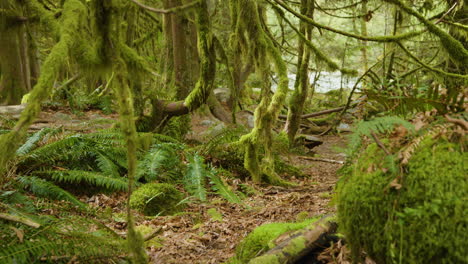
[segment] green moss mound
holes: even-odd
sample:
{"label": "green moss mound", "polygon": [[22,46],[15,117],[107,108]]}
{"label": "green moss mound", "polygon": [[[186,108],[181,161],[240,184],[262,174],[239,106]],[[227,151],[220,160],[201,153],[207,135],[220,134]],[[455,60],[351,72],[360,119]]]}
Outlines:
{"label": "green moss mound", "polygon": [[131,208],[135,209],[141,212],[146,215],[152,216],[157,215],[170,215],[179,211],[183,208],[179,205],[180,201],[184,198],[184,194],[179,191],[173,186],[169,184],[161,183],[149,183],[142,186],[135,191],[133,193],[130,199],[130,204]]}
{"label": "green moss mound", "polygon": [[243,240],[239,244],[236,248],[236,256],[227,263],[232,264],[239,264],[248,263],[252,258],[256,257],[260,253],[265,252],[270,249],[276,246],[274,243],[274,240],[281,235],[287,232],[297,231],[304,228],[318,220],[318,218],[314,218],[310,219],[307,219],[301,222],[293,223],[274,223],[264,224],[260,226],[255,229]]}
{"label": "green moss mound", "polygon": [[356,162],[344,168],[342,177],[338,186],[338,210],[339,224],[357,259],[363,249],[378,263],[468,263],[468,177],[468,156],[463,150],[462,144],[453,143],[443,136],[437,139],[427,135],[420,143],[405,166],[398,166],[396,157],[386,156],[376,144],[369,145]]}

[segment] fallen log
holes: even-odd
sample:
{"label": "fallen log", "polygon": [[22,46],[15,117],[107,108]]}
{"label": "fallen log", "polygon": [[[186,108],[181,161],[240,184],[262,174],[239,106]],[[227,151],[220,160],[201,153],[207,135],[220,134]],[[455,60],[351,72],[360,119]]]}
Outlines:
{"label": "fallen log", "polygon": [[[341,107],[330,109],[324,110],[317,112],[301,115],[301,119],[305,119],[319,116],[336,112],[339,112],[343,110],[344,109],[344,105],[343,107]],[[279,115],[279,118],[283,119],[287,119],[287,115]]]}
{"label": "fallen log", "polygon": [[340,164],[344,164],[344,161],[335,160],[322,158],[313,157],[303,156],[299,156],[298,158],[307,160],[316,161],[332,163]]}
{"label": "fallen log", "polygon": [[293,263],[308,254],[308,253],[317,249],[327,247],[328,240],[326,236],[336,232],[337,224],[333,220],[333,216],[327,216],[313,223],[307,227],[291,234],[286,237],[280,236],[281,242],[275,247],[268,251],[264,254],[249,261],[249,264],[280,263]]}
{"label": "fallen log", "polygon": [[26,105],[27,104],[22,104],[20,105],[14,105],[0,106],[0,115],[11,115],[15,117],[20,115],[23,110],[25,109]]}

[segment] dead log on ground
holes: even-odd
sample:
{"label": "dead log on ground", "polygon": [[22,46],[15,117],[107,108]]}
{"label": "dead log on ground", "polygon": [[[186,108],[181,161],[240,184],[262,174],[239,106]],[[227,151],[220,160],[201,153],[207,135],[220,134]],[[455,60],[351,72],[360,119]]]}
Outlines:
{"label": "dead log on ground", "polygon": [[291,234],[284,238],[281,235],[277,240],[282,240],[278,245],[264,254],[249,261],[249,264],[272,263],[293,263],[306,255],[310,252],[323,247],[327,247],[328,240],[325,236],[335,233],[337,228],[337,223],[332,222],[333,218],[332,216],[327,216],[313,223],[307,227]]}
{"label": "dead log on ground", "polygon": [[332,163],[340,164],[344,164],[344,161],[335,160],[322,158],[313,157],[303,156],[299,156],[298,158],[307,160],[316,161]]}

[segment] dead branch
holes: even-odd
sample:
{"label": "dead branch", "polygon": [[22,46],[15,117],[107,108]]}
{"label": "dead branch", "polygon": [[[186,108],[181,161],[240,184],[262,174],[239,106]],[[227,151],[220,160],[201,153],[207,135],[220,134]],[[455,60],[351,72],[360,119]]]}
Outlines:
{"label": "dead branch", "polygon": [[18,216],[2,213],[0,213],[0,219],[21,223],[34,228],[39,228],[41,225],[39,223],[35,222],[30,219],[24,217]]}
{"label": "dead branch", "polygon": [[332,163],[340,164],[344,164],[344,161],[335,160],[322,158],[313,157],[303,156],[299,156],[298,158],[307,160],[316,161]]}

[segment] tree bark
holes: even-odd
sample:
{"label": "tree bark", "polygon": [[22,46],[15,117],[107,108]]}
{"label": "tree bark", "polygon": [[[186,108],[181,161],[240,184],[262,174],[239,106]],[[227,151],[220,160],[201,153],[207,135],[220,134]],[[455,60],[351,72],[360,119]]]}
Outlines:
{"label": "tree bark", "polygon": [[20,21],[15,17],[22,14],[22,8],[18,2],[19,1],[13,1],[14,5],[12,6],[9,1],[0,1],[0,9],[8,10],[17,15],[15,16],[10,16],[2,14],[0,21],[0,69],[2,74],[0,84],[0,105],[14,105],[20,103],[23,95],[27,93],[30,89],[30,82],[28,64],[29,59],[27,55],[27,48],[28,48],[26,35],[24,21]]}
{"label": "tree bark", "polygon": [[[304,47],[304,41],[299,39],[298,55],[299,53],[298,59],[296,79],[295,86],[295,90],[290,99],[287,120],[285,126],[285,130],[288,136],[288,139],[291,146],[295,143],[294,139],[300,126],[301,121],[301,117],[306,99],[308,94],[309,82],[308,72],[310,56],[311,56],[310,49]],[[312,18],[314,9],[314,3],[308,3],[312,0],[301,0],[301,13]],[[305,35],[308,40],[311,40],[312,29],[311,26],[301,21],[300,24],[300,32]]]}

